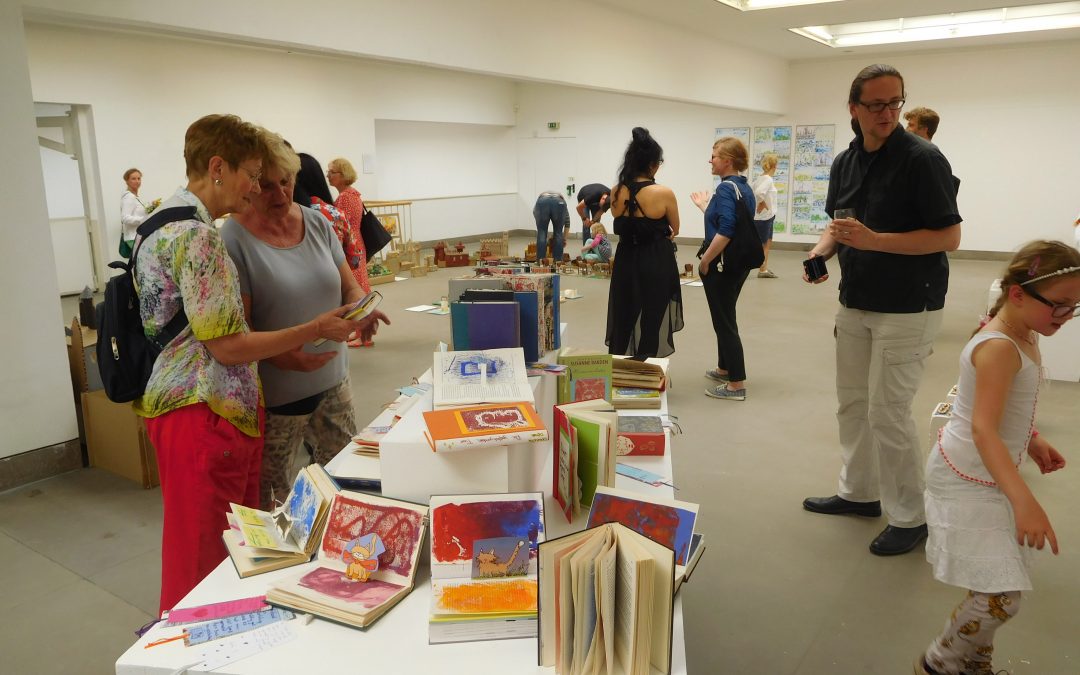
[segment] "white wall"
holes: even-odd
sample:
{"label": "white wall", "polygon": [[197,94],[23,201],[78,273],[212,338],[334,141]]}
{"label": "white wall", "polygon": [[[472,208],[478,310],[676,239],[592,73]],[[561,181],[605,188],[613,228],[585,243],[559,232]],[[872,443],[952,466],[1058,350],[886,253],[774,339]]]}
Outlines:
{"label": "white wall", "polygon": [[[636,93],[735,108],[781,112],[785,110],[787,63],[782,59],[725,43],[723,25],[716,26],[715,37],[688,32],[601,4],[571,0],[459,0],[450,3],[427,0],[367,0],[358,3],[335,0],[260,0],[256,3],[191,0],[184,2],[131,2],[123,0],[22,0],[32,18],[125,26],[137,29],[210,36],[235,42],[274,43],[302,50],[330,52],[522,79]],[[703,67],[723,61],[729,86],[717,86],[717,77],[703,76]]]}
{"label": "white wall", "polygon": [[1077,123],[1080,100],[1080,42],[1055,42],[1037,46],[1017,46],[973,51],[849,58],[792,64],[790,100],[794,118],[801,123],[836,123],[840,148],[851,140],[846,100],[851,81],[861,68],[876,61],[892,64],[904,75],[907,92],[907,109],[926,105],[939,113],[942,120],[934,141],[947,157],[962,182],[958,198],[963,224],[962,250],[1011,251],[1032,238],[1051,238],[1072,242],[1074,220],[1080,205],[1076,187],[1080,182],[1080,127]]}
{"label": "white wall", "polygon": [[0,154],[8,168],[0,185],[0,251],[4,261],[0,266],[0,315],[0,353],[6,355],[0,373],[0,458],[73,439],[77,436],[76,420],[66,359],[59,299],[38,144],[21,13],[14,3],[0,2],[0,120],[4,121],[0,139]]}
{"label": "white wall", "polygon": [[[634,126],[646,127],[664,150],[665,162],[657,175],[657,181],[672,188],[678,197],[681,222],[680,237],[703,237],[703,215],[688,198],[691,191],[712,189],[709,160],[716,127],[736,125],[771,125],[777,116],[738,111],[637,96],[600,92],[560,86],[523,83],[518,85],[517,101],[519,108],[517,131],[519,138],[572,137],[577,138],[574,179],[578,188],[595,181],[610,186],[614,180]],[[521,191],[517,227],[533,228],[530,212],[537,194]],[[580,233],[580,218],[572,212],[571,234]],[[547,122],[560,122],[558,131],[548,131]],[[610,230],[611,222],[609,215],[604,222]],[[716,82],[717,87],[727,86],[722,82]]]}
{"label": "white wall", "polygon": [[[26,34],[35,100],[85,104],[92,106],[106,215],[106,253],[116,251],[119,239],[119,196],[123,189],[122,173],[132,165],[143,170],[142,196],[149,199],[170,194],[185,181],[182,148],[184,131],[195,118],[213,112],[233,112],[282,134],[299,150],[311,153],[325,163],[337,155],[349,158],[362,171],[362,154],[376,154],[375,119],[392,119],[502,127],[503,131],[514,123],[513,83],[500,79],[418,67],[330,57],[289,54],[275,50],[224,46],[192,41],[28,24]],[[361,174],[356,187],[370,199],[401,199],[417,195],[381,192],[377,174]],[[444,157],[436,154],[428,161],[445,166],[466,166],[459,155]]]}

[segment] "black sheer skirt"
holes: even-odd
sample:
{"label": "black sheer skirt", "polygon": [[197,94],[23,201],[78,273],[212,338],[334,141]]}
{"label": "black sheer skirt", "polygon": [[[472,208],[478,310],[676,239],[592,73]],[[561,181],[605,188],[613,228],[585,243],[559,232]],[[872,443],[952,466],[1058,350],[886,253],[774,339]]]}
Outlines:
{"label": "black sheer skirt", "polygon": [[639,357],[666,357],[674,352],[674,333],[684,327],[682,302],[678,266],[672,241],[666,238],[668,232],[667,223],[641,218],[626,218],[627,222],[618,222],[625,217],[616,218],[615,229],[620,238],[615,253],[609,291],[607,326],[605,342],[611,354]]}

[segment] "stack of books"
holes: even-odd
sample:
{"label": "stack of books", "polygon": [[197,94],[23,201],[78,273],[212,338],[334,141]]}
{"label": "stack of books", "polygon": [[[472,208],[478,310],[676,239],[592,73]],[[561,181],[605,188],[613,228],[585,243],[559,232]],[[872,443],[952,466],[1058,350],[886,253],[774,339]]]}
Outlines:
{"label": "stack of books", "polygon": [[525,442],[547,441],[548,433],[534,407],[532,390],[528,383],[523,349],[506,349],[435,352],[433,372],[433,410],[423,412],[428,443],[434,453],[488,446],[501,446]]}
{"label": "stack of books", "polygon": [[537,628],[537,566],[538,544],[546,539],[542,493],[432,496],[430,503],[432,531],[430,552],[432,595],[429,619],[429,644],[535,637]]}
{"label": "stack of books", "polygon": [[560,347],[559,275],[550,273],[524,272],[518,269],[511,269],[507,273],[455,279],[450,280],[448,297],[450,301],[453,348],[458,351],[521,347],[528,362],[538,361],[544,354]]}
{"label": "stack of books", "polygon": [[612,365],[612,392],[611,399],[616,408],[660,409],[661,405],[661,393],[667,386],[666,370],[669,359],[650,358],[643,361],[626,358],[614,358]]}

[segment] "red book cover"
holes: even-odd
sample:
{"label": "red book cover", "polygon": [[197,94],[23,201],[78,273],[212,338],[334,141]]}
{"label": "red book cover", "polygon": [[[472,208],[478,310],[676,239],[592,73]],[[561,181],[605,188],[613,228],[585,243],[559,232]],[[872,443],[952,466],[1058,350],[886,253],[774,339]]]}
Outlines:
{"label": "red book cover", "polygon": [[661,418],[656,416],[619,415],[616,449],[617,455],[642,456],[650,455],[655,456],[662,456],[665,452],[665,436]]}

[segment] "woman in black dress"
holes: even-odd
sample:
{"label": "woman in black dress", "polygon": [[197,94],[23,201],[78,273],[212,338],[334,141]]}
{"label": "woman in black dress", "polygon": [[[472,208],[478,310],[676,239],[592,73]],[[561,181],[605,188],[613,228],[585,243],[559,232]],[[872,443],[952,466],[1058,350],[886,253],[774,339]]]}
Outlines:
{"label": "woman in black dress", "polygon": [[645,128],[635,127],[612,193],[612,214],[614,218],[614,233],[618,238],[610,284],[606,342],[610,353],[640,358],[669,355],[674,352],[673,334],[684,327],[678,268],[672,240],[679,232],[679,218],[676,197],[670,188],[655,184],[654,176],[663,162],[663,151]]}

